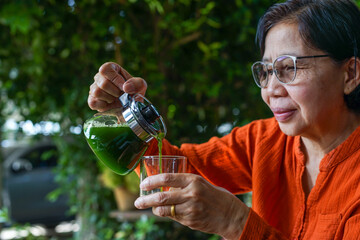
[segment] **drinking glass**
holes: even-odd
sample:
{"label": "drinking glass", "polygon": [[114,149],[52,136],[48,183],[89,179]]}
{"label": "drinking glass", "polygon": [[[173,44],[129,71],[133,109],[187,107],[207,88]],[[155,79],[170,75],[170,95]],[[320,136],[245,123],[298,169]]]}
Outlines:
{"label": "drinking glass", "polygon": [[[140,182],[142,182],[146,177],[163,173],[185,173],[186,171],[187,158],[184,156],[178,156],[164,155],[160,158],[157,154],[157,156],[146,156],[142,157],[140,164]],[[164,187],[157,188],[149,191],[145,191],[140,189],[140,196],[146,195],[162,191],[168,191],[171,187],[162,186]]]}

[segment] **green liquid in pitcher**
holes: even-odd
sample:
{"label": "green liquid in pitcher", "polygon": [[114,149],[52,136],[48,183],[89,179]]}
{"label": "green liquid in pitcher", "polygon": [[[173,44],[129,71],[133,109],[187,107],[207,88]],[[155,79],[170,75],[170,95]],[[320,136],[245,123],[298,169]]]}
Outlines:
{"label": "green liquid in pitcher", "polygon": [[121,175],[125,175],[131,172],[137,165],[141,157],[147,149],[147,145],[136,136],[128,125],[118,125],[113,127],[98,126],[93,126],[89,129],[89,133],[87,137],[87,141],[90,146],[95,154],[105,165],[111,169],[116,173]]}

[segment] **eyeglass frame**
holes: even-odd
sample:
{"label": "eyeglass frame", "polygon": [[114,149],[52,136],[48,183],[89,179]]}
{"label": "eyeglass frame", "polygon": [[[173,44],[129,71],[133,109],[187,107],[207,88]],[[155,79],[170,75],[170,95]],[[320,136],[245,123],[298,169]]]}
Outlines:
{"label": "eyeglass frame", "polygon": [[[254,63],[253,64],[251,68],[252,72],[253,78],[257,86],[261,88],[265,88],[268,85],[269,79],[268,80],[269,72],[268,66],[272,66],[273,67],[275,63],[279,58],[284,57],[289,57],[293,60],[294,64],[294,75],[292,79],[288,82],[285,82],[281,81],[277,75],[277,71],[274,69],[271,70],[271,74],[275,73],[275,75],[278,81],[283,84],[288,84],[292,82],[293,82],[296,77],[297,68],[296,67],[296,63],[297,59],[316,58],[326,57],[330,57],[330,55],[323,55],[303,56],[299,56],[285,55],[281,55],[274,60],[273,63],[265,63],[262,61],[258,61]],[[254,71],[254,65],[259,63],[265,65],[266,69],[266,84],[263,86],[260,85],[260,82],[258,83],[255,76]]]}

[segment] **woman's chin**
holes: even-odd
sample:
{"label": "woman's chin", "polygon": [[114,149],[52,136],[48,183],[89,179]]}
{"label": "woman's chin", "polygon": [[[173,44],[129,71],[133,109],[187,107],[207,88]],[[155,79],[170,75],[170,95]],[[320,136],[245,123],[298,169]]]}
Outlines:
{"label": "woman's chin", "polygon": [[291,136],[295,136],[300,135],[300,130],[298,125],[292,122],[278,122],[280,128],[282,132],[286,135]]}

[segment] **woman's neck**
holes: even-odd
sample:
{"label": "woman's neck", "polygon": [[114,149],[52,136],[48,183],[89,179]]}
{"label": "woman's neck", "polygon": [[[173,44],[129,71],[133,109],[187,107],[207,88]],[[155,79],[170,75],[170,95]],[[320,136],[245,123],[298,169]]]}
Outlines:
{"label": "woman's neck", "polygon": [[347,118],[343,118],[344,121],[336,125],[337,128],[327,132],[316,138],[310,137],[301,136],[302,142],[302,150],[305,156],[306,162],[304,173],[302,177],[302,183],[305,196],[307,198],[311,190],[314,186],[319,173],[319,169],[320,163],[324,156],[342,143],[354,132],[356,128],[360,126],[360,116],[353,114]]}
{"label": "woman's neck", "polygon": [[343,118],[335,124],[333,124],[334,127],[326,131],[322,131],[322,133],[310,136],[301,136],[302,141],[303,145],[303,149],[307,154],[309,159],[322,159],[323,156],[333,150],[343,142],[354,132],[356,128],[360,126],[360,115],[353,113],[346,116],[348,117]]}

